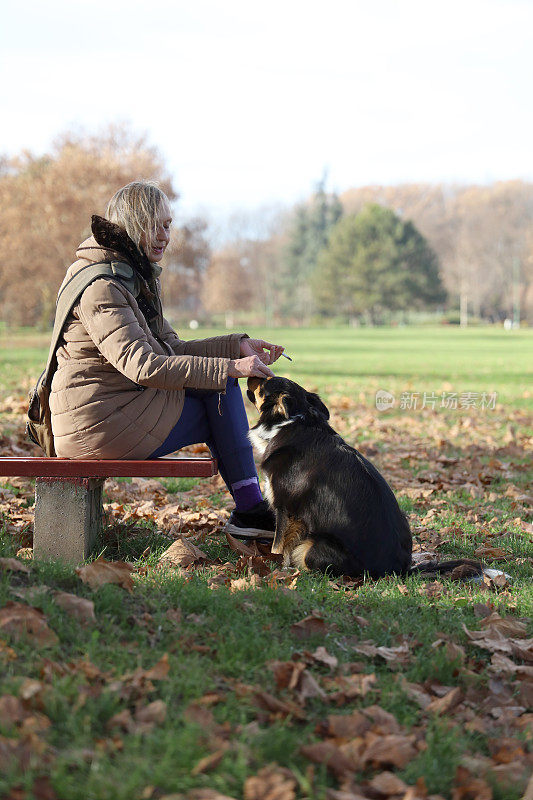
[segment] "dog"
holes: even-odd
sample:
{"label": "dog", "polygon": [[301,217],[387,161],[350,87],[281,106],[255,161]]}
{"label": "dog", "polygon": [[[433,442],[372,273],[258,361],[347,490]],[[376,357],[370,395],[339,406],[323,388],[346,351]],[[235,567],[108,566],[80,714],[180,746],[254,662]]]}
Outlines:
{"label": "dog", "polygon": [[337,576],[359,577],[367,575],[375,579],[391,574],[403,575],[418,572],[439,574],[461,568],[462,576],[483,574],[481,565],[470,560],[432,562],[412,567],[412,536],[408,520],[400,508],[391,488],[375,466],[357,450],[346,443],[329,424],[329,411],[318,395],[308,391],[293,381],[280,377],[262,379],[248,378],[247,396],[259,412],[259,421],[249,431],[250,440],[260,459],[261,467],[266,477],[265,495],[275,514],[275,532],[271,550],[275,554],[283,554],[285,565],[292,564],[303,570],[315,570]]}

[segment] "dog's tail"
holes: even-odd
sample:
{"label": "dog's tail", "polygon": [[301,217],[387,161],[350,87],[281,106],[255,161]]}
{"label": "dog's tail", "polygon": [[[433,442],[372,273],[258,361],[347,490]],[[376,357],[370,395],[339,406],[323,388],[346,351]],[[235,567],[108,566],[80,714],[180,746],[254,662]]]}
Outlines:
{"label": "dog's tail", "polygon": [[481,577],[484,573],[484,568],[481,562],[469,559],[459,559],[439,562],[438,560],[427,562],[411,566],[407,571],[407,575],[422,575],[426,577],[436,577],[442,575],[448,575],[452,579],[469,579],[477,577]]}

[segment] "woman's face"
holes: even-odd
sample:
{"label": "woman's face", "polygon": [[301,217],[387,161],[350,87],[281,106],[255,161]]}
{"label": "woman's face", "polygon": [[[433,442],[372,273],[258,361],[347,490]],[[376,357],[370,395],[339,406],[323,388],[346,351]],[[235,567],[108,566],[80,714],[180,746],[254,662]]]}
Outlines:
{"label": "woman's face", "polygon": [[152,241],[148,241],[145,233],[141,237],[140,243],[144,251],[150,262],[157,262],[161,260],[163,256],[170,239],[170,228],[172,221],[169,207],[167,203],[162,203],[159,208],[156,230]]}

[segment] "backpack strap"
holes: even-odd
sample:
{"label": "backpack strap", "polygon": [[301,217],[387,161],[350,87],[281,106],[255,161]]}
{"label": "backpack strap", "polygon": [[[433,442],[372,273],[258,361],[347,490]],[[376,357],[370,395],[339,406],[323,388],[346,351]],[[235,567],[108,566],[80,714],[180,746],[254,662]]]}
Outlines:
{"label": "backpack strap", "polygon": [[113,261],[111,262],[99,262],[86,265],[68,280],[60,289],[57,300],[54,325],[46,368],[40,381],[49,387],[56,368],[56,350],[66,321],[74,306],[85,289],[96,280],[103,277],[118,279],[135,297],[138,292],[138,280],[132,267],[125,262]]}

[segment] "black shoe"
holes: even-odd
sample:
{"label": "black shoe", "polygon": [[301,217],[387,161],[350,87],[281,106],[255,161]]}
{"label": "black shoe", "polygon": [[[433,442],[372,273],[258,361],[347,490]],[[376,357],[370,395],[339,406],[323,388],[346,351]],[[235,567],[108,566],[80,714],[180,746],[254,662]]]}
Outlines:
{"label": "black shoe", "polygon": [[275,521],[275,517],[267,502],[262,500],[250,509],[246,511],[241,511],[233,510],[229,519],[224,529],[224,533],[228,533],[233,537],[241,539],[266,539],[270,541],[274,539]]}

